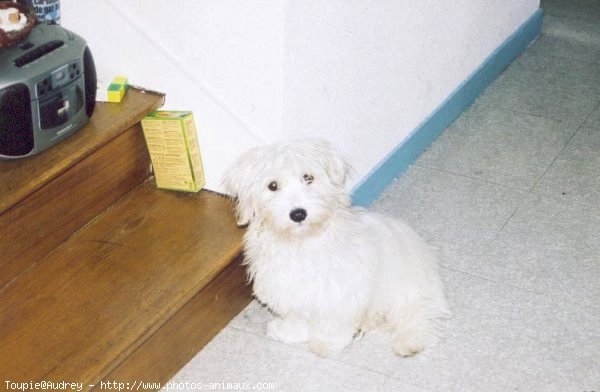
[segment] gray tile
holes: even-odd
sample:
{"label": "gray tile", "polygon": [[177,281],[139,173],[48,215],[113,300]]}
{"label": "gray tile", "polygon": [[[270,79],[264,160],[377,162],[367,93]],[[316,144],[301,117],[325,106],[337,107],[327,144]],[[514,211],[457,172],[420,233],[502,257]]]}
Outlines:
{"label": "gray tile", "polygon": [[587,119],[585,125],[591,127],[597,128],[600,129],[600,103],[599,103],[594,110]]}
{"label": "gray tile", "polygon": [[544,384],[540,390],[572,391],[592,390],[597,387],[600,374],[600,361],[596,354],[600,348],[600,335],[596,327],[598,317],[584,309],[573,306],[561,308],[545,297],[477,277],[471,276],[463,282],[455,297],[456,315],[452,322],[448,339],[436,349],[429,352],[422,361],[414,361],[398,367],[393,377],[410,382],[425,389],[450,391],[471,390],[500,391],[513,390],[527,391]]}
{"label": "gray tile", "polygon": [[400,380],[390,377],[383,385],[380,391],[383,392],[434,392],[427,389],[422,388],[406,383],[412,380]]}
{"label": "gray tile", "polygon": [[176,383],[248,383],[250,388],[259,384],[263,386],[274,385],[273,391],[379,391],[387,380],[387,376],[342,363],[332,359],[322,359],[310,353],[284,345],[231,328],[226,328],[219,334],[169,382]]}
{"label": "gray tile", "polygon": [[[509,285],[505,282],[499,282],[472,275],[466,278],[457,291],[454,299],[455,309],[455,316],[449,329],[457,335],[488,335],[503,338],[517,342],[521,341],[523,347],[534,348],[548,359],[561,360],[577,345],[583,346],[579,354],[583,357],[586,352],[592,353],[600,349],[600,331],[597,327],[599,313],[597,309],[590,308],[580,302],[564,303],[555,301],[547,295],[539,294]],[[502,352],[518,350],[516,346],[497,350]],[[595,358],[591,355],[594,362],[600,361],[600,357]]]}
{"label": "gray tile", "polygon": [[597,259],[600,254],[600,242],[597,237],[600,230],[600,215],[593,213],[590,205],[540,196],[532,199],[527,199],[496,238],[484,244],[476,244],[468,249],[454,249],[455,254],[460,254],[465,264],[470,266],[469,272],[527,290],[545,295],[560,304],[577,304],[593,308],[599,319],[600,299],[600,264]]}
{"label": "gray tile", "polygon": [[[424,356],[422,361],[411,361],[399,366],[393,376],[394,379],[405,380],[419,387],[433,391],[502,391],[513,390],[516,385],[522,385],[523,378],[519,371],[513,367],[507,366],[514,354],[509,348],[516,343],[507,338],[479,334],[471,335],[457,333],[433,356]],[[523,344],[522,340],[517,344]]]}
{"label": "gray tile", "polygon": [[524,80],[520,81],[513,77],[513,73],[507,71],[506,76],[502,76],[492,84],[478,100],[479,104],[491,106],[553,120],[564,123],[565,127],[576,127],[582,124],[600,101],[600,93],[574,88],[563,89],[551,80],[546,81]]}
{"label": "gray tile", "polygon": [[567,1],[561,0],[542,0],[540,6],[544,9],[546,16],[567,18],[568,23],[575,24],[580,20],[588,20],[594,22],[600,22],[600,2],[592,0],[571,0]]}
{"label": "gray tile", "polygon": [[[560,392],[593,392],[600,390],[600,383],[599,379],[600,375],[597,370],[599,365],[597,362],[592,362],[589,358],[582,360],[576,356],[572,357],[565,357],[564,359],[557,361],[536,356],[535,361],[531,361],[529,357],[525,357],[521,365],[522,366],[523,382],[514,390],[518,391],[537,391]],[[578,352],[578,348],[574,347],[573,352]],[[586,368],[592,363],[591,368]]]}
{"label": "gray tile", "polygon": [[600,127],[598,128],[581,128],[540,181],[534,188],[534,192],[538,192],[581,202],[587,202],[600,207]]}
{"label": "gray tile", "polygon": [[575,131],[574,126],[568,126],[563,123],[495,108],[491,106],[475,105],[465,113],[433,143],[431,147],[417,160],[417,164],[513,187],[525,190],[530,189],[543,174],[551,163],[566,144]]}
{"label": "gray tile", "polygon": [[479,100],[480,103],[551,119],[572,125],[579,126],[600,101],[600,64],[591,62],[597,60],[600,48],[549,35],[542,35],[525,53],[513,62],[485,92]]}
{"label": "gray tile", "polygon": [[[474,179],[413,165],[404,175],[391,184],[374,204],[372,209],[404,220],[433,245],[438,248],[442,256],[448,254],[446,248],[451,247],[463,248],[493,238],[517,208],[522,198],[528,195],[524,192]],[[465,270],[464,260],[459,257],[441,258],[441,264],[452,269]]]}
{"label": "gray tile", "polygon": [[[556,61],[555,57],[564,57],[576,60],[570,63],[572,67],[576,68],[581,65],[580,62],[589,63],[598,63],[600,60],[600,46],[595,46],[588,43],[574,41],[560,36],[548,34],[542,34],[533,44],[529,46],[526,53],[530,54],[534,54],[539,57],[544,56],[549,56],[549,59]],[[593,81],[596,75],[589,75]],[[589,68],[590,70],[595,68],[597,65]],[[572,75],[565,75],[570,78]]]}
{"label": "gray tile", "polygon": [[[600,23],[596,17],[588,18],[570,18],[548,14],[544,16],[543,33],[546,34],[560,37],[578,43],[582,43],[597,47],[600,43]],[[581,14],[590,15],[589,9],[580,10]]]}
{"label": "gray tile", "polygon": [[522,55],[513,62],[499,79],[523,84],[542,86],[553,91],[561,89],[572,92],[580,91],[590,93],[600,93],[600,64],[583,61],[579,58],[572,58],[561,54],[573,54],[577,52],[586,50],[589,57],[598,55],[598,48],[583,44],[578,45],[568,40],[564,45],[557,45],[553,48],[547,46],[548,41],[557,40],[553,37],[542,36]]}

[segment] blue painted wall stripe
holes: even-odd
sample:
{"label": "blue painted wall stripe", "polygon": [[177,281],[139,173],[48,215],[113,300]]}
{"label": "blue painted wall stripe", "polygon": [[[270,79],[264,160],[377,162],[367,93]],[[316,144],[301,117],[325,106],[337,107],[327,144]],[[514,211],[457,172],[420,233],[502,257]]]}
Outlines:
{"label": "blue painted wall stripe", "polygon": [[543,20],[543,9],[539,9],[525,22],[500,46],[447,98],[397,147],[386,157],[364,178],[352,189],[352,200],[354,205],[369,206],[393,180],[404,172],[433,141],[445,129],[467,108],[472,104],[475,100],[515,58],[519,56],[536,37],[540,34]]}

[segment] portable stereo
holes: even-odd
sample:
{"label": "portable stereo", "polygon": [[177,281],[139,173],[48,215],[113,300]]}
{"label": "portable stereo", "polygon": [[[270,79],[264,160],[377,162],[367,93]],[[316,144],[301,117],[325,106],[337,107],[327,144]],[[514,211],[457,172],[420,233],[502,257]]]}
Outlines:
{"label": "portable stereo", "polygon": [[26,39],[11,47],[0,49],[0,158],[9,159],[29,156],[41,152],[73,134],[87,123],[95,108],[96,83],[96,73],[93,58],[85,41],[79,36],[55,24],[38,24],[31,31]]}

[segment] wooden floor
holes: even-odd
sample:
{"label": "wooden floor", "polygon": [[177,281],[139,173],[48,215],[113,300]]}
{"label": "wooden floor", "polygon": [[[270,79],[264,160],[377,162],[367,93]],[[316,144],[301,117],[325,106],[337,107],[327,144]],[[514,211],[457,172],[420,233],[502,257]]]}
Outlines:
{"label": "wooden floor", "polygon": [[165,382],[249,302],[250,294],[239,260],[242,231],[236,227],[229,199],[206,191],[193,194],[157,190],[149,176],[149,162],[139,124],[142,117],[162,104],[163,96],[131,89],[123,104],[100,104],[91,123],[67,141],[37,157],[16,161],[0,161],[0,183],[11,185],[0,190],[0,355],[0,378],[17,382],[64,381],[83,383],[85,390],[93,389],[101,380],[127,382],[140,381]]}

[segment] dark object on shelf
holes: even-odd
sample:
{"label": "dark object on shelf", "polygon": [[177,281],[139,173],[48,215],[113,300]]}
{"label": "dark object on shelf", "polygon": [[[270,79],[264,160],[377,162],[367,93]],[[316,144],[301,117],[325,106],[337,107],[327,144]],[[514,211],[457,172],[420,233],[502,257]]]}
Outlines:
{"label": "dark object on shelf", "polygon": [[35,25],[37,20],[35,12],[29,7],[25,5],[6,1],[2,1],[0,4],[0,9],[5,9],[14,8],[18,9],[20,13],[24,14],[27,18],[27,22],[23,28],[19,30],[10,32],[6,32],[0,28],[0,49],[9,47],[21,41],[26,38]]}

